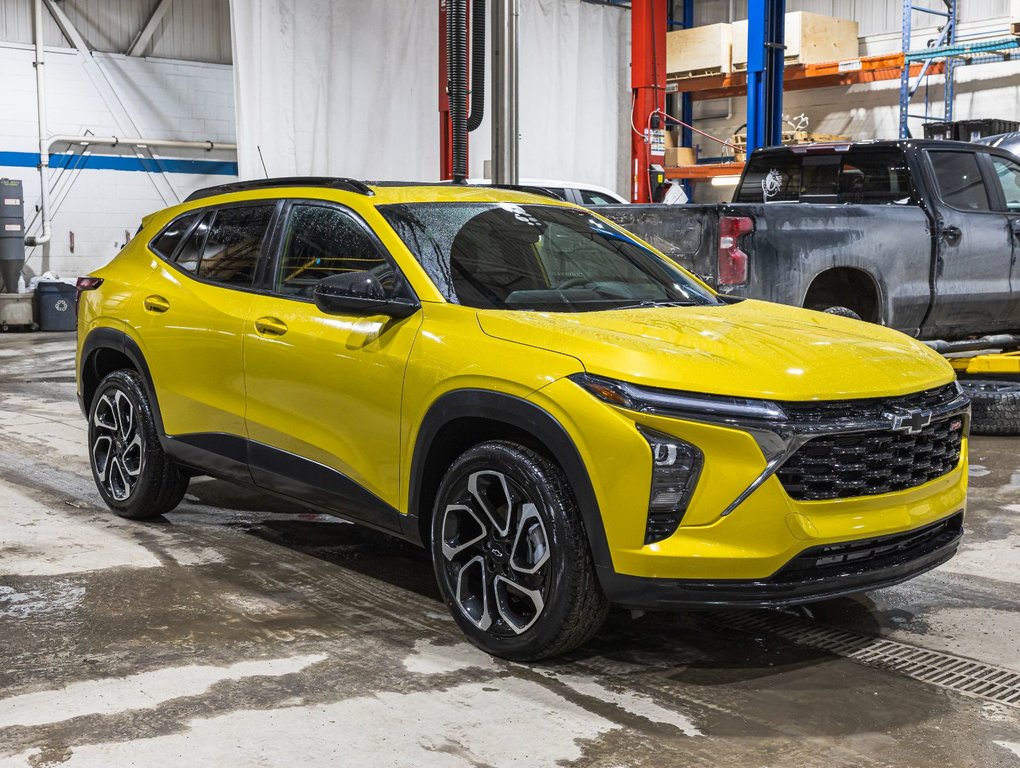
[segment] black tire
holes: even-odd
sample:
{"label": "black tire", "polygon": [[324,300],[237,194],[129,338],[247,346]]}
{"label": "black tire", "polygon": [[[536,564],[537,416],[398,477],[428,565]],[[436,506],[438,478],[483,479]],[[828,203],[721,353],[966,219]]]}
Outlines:
{"label": "black tire", "polygon": [[821,310],[825,313],[858,320],[862,320],[859,314],[850,308],[842,306],[831,306]]}
{"label": "black tire", "polygon": [[1020,381],[980,379],[961,379],[960,383],[971,399],[972,410],[971,433],[981,435],[1020,435]]}
{"label": "black tire", "polygon": [[437,582],[455,620],[472,643],[494,656],[517,661],[532,661],[564,653],[586,643],[604,622],[609,606],[597,580],[584,527],[568,482],[559,467],[535,451],[508,441],[489,441],[469,449],[452,464],[438,489],[432,522],[431,547]]}
{"label": "black tire", "polygon": [[112,372],[100,382],[89,408],[88,441],[90,464],[97,487],[105,503],[119,516],[136,520],[152,519],[172,510],[179,504],[187,489],[190,477],[168,459],[162,449],[150,405],[139,375],[134,370],[124,369]]}

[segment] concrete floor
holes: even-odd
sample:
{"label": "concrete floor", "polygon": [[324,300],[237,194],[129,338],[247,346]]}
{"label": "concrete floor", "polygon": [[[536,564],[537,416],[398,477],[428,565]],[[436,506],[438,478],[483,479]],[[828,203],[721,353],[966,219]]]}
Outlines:
{"label": "concrete floor", "polygon": [[138,524],[117,519],[102,505],[87,467],[84,424],[74,400],[72,336],[0,334],[0,766],[267,766],[271,765],[410,766],[825,766],[1020,766],[1020,439],[975,438],[971,444],[973,485],[966,543],[960,555],[946,566],[900,587],[786,613],[763,611],[636,616],[616,610],[604,630],[582,651],[552,664],[522,665],[493,660],[465,643],[440,602],[425,554],[387,537],[213,480],[196,479],[183,505],[160,523]]}

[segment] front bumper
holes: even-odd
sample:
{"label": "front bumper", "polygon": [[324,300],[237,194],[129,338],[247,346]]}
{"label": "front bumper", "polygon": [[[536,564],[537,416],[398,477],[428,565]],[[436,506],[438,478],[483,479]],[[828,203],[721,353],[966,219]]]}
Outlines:
{"label": "front bumper", "polygon": [[936,567],[952,558],[957,550],[963,535],[963,511],[916,530],[891,535],[811,547],[804,550],[771,576],[760,580],[726,580],[666,579],[624,575],[608,569],[599,569],[600,580],[609,601],[628,608],[669,610],[685,607],[780,607],[827,599],[898,584]]}

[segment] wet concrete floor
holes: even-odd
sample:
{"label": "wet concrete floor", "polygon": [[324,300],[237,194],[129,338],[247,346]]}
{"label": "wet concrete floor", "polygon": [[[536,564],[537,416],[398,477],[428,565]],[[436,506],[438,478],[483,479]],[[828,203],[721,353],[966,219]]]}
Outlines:
{"label": "wet concrete floor", "polygon": [[425,553],[387,537],[217,481],[196,478],[182,507],[157,523],[121,521],[106,510],[94,487],[86,460],[85,427],[73,395],[73,336],[61,334],[0,335],[0,766],[451,766],[724,766],[822,768],[841,766],[1020,766],[1020,438],[973,438],[969,531],[962,553],[946,566],[899,587],[788,612],[760,611],[655,615],[614,611],[603,631],[582,650],[555,662],[526,665],[493,660],[465,643],[439,599]]}

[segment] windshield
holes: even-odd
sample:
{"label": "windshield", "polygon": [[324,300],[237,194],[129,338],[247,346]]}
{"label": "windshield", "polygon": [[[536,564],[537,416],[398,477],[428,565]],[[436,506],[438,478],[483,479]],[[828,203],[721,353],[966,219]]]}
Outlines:
{"label": "windshield", "polygon": [[380,206],[380,211],[428,273],[448,301],[476,308],[576,312],[639,306],[717,304],[718,300],[670,261],[643,246],[622,231],[581,210],[554,206],[499,203],[423,203]]}

